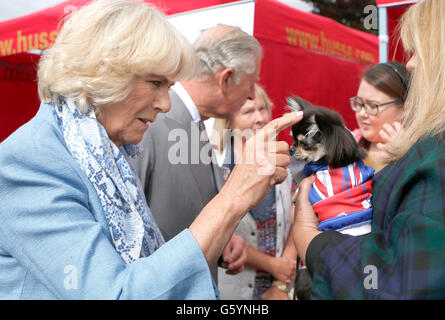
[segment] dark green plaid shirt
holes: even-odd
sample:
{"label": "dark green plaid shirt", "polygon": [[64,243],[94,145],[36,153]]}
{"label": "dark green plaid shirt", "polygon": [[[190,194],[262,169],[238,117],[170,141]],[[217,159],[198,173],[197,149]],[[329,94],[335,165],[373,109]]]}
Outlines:
{"label": "dark green plaid shirt", "polygon": [[379,172],[374,179],[373,194],[373,210],[372,233],[363,236],[355,237],[344,235],[334,231],[325,232],[317,236],[310,244],[306,256],[309,269],[314,275],[312,298],[319,299],[445,299],[445,142],[434,138],[429,138],[415,144],[401,159]]}

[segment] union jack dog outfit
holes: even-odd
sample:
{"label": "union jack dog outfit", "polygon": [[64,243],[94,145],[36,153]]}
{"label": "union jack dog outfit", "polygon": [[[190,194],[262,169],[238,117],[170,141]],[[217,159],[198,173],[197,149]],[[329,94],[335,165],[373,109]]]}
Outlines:
{"label": "union jack dog outfit", "polygon": [[315,180],[309,194],[309,199],[315,212],[318,216],[320,231],[335,230],[345,234],[358,235],[369,233],[371,229],[372,208],[371,204],[372,188],[372,179],[374,175],[374,169],[364,165],[363,161],[360,160],[346,166],[335,168],[324,163],[307,163],[304,168],[304,173],[307,177],[315,172]]}

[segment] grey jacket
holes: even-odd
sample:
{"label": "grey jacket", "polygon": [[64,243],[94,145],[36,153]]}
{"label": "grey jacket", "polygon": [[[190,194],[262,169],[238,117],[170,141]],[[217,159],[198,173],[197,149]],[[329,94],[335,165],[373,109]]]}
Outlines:
{"label": "grey jacket", "polygon": [[158,114],[157,119],[146,132],[142,141],[144,149],[143,154],[133,160],[134,168],[141,181],[149,206],[158,225],[166,241],[172,238],[190,225],[207,203],[217,194],[223,183],[221,171],[217,164],[213,165],[211,161],[212,151],[207,141],[202,141],[199,132],[198,123],[193,122],[191,115],[185,105],[176,93],[172,89],[170,93],[171,109],[167,114]]}

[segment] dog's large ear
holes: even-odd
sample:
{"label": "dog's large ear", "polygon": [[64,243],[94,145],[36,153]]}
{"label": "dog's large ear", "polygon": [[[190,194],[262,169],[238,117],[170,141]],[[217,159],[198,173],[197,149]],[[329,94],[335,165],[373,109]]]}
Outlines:
{"label": "dog's large ear", "polygon": [[336,125],[332,127],[332,131],[330,134],[325,136],[326,140],[326,144],[325,146],[326,150],[327,162],[335,167],[341,167],[363,159],[366,157],[366,152],[359,147],[355,139],[352,134],[347,128],[343,126],[338,126]]}
{"label": "dog's large ear", "polygon": [[304,111],[304,104],[300,103],[293,97],[288,97],[287,96],[286,101],[288,104],[289,108],[293,111]]}
{"label": "dog's large ear", "polygon": [[316,114],[311,114],[308,119],[310,124],[308,135],[312,137],[317,133],[315,132],[317,132],[321,131],[319,126],[317,122]]}
{"label": "dog's large ear", "polygon": [[333,110],[322,107],[318,107],[316,115],[316,121],[318,126],[323,134],[326,153],[326,159],[329,164],[335,167],[341,167],[365,158],[367,154],[358,145],[351,132],[345,127],[344,122],[340,114]]}
{"label": "dog's large ear", "polygon": [[309,117],[309,122],[313,124],[317,125],[317,129],[318,127],[317,123],[316,116],[315,114],[311,114]]}

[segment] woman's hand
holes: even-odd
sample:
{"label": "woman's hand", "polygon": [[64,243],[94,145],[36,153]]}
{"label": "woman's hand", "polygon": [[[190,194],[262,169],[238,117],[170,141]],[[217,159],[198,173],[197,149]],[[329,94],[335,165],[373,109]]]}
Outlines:
{"label": "woman's hand", "polygon": [[247,260],[247,252],[245,240],[241,236],[233,235],[223,252],[222,256],[223,258],[222,267],[227,268],[226,274],[234,275],[239,273],[244,270],[244,265]]}
{"label": "woman's hand", "polygon": [[379,133],[379,134],[383,141],[382,143],[377,143],[377,148],[382,152],[386,152],[385,150],[385,146],[389,144],[396,139],[398,135],[403,129],[402,124],[396,121],[391,124],[387,123],[385,123],[382,127],[382,128]]}
{"label": "woman's hand", "polygon": [[307,248],[314,237],[322,232],[317,230],[318,225],[318,220],[309,201],[309,192],[312,186],[314,180],[314,176],[309,176],[301,181],[296,201],[293,231],[294,243],[300,258],[305,262]]}
{"label": "woman's hand", "polygon": [[291,259],[284,257],[280,257],[271,259],[269,272],[273,275],[274,279],[284,282],[287,284],[291,283],[295,279],[296,273],[296,260]]}
{"label": "woman's hand", "polygon": [[286,128],[300,121],[303,116],[301,112],[299,113],[290,113],[271,121],[246,142],[243,149],[242,156],[237,159],[236,164],[229,178],[220,193],[228,194],[230,198],[235,199],[241,212],[246,212],[255,207],[260,203],[271,186],[283,182],[287,176],[287,171],[286,169],[290,162],[289,149],[289,145],[283,141],[276,141],[277,135]]}

